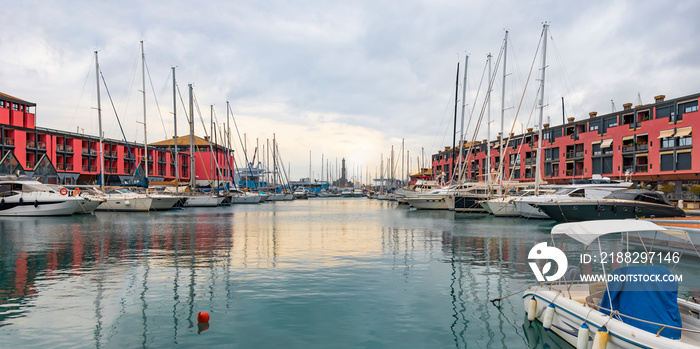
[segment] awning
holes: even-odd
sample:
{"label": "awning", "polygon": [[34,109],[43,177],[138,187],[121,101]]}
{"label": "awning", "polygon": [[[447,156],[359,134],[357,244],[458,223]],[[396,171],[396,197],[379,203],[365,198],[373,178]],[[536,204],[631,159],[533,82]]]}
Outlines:
{"label": "awning", "polygon": [[667,130],[661,131],[659,136],[658,137],[659,139],[663,138],[667,138],[670,137],[675,133],[675,129],[669,129],[671,130]]}
{"label": "awning", "polygon": [[630,140],[634,138],[634,135],[629,135],[631,136],[624,136],[622,139],[622,141]]}
{"label": "awning", "polygon": [[692,127],[684,127],[686,128],[681,128],[677,129],[677,131],[675,137],[685,137],[691,135],[692,131]]}
{"label": "awning", "polygon": [[611,146],[613,142],[613,139],[606,139],[601,142],[601,148],[607,148]]}
{"label": "awning", "polygon": [[626,219],[628,220],[600,220],[571,223],[562,223],[552,228],[551,235],[564,234],[586,245],[588,245],[596,239],[601,236],[614,233],[631,232],[633,233],[645,231],[656,231],[664,233],[686,241],[690,241],[688,233],[684,231],[665,228],[648,221]]}
{"label": "awning", "polygon": [[601,140],[596,140],[598,141],[593,141],[592,140],[591,145],[593,145],[601,143]]}

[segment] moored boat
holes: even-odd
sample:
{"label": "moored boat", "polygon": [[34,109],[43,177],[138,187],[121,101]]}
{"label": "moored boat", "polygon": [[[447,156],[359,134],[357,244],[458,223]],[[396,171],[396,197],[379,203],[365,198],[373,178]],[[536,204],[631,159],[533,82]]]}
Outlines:
{"label": "moored boat", "polygon": [[13,177],[7,176],[0,179],[0,216],[50,216],[71,215],[78,209],[81,199],[72,196],[68,196],[68,191],[65,187],[57,191],[35,180],[25,177]]}

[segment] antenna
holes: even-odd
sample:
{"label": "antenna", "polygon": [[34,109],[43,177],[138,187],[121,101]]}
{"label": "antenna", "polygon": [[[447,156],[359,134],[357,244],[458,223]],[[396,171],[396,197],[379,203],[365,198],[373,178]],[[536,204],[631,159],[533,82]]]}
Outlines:
{"label": "antenna", "polygon": [[613,100],[611,98],[610,102],[611,101],[612,112],[614,113],[616,110],[616,108]]}

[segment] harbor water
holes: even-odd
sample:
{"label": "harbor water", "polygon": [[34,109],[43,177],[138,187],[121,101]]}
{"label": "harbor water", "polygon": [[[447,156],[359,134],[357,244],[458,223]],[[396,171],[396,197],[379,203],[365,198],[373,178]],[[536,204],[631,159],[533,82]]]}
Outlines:
{"label": "harbor water", "polygon": [[[553,222],[436,211],[419,211],[397,208],[395,203],[359,198],[338,198],[145,213],[105,213],[67,217],[5,218],[0,221],[0,342],[2,347],[115,348],[229,347],[249,348],[569,348],[558,336],[543,331],[539,322],[529,323],[525,318],[521,291],[536,282],[526,259],[529,251],[538,242],[548,241]],[[207,325],[197,324],[197,312],[209,312],[211,319]],[[692,279],[695,260],[678,267]],[[488,300],[514,294],[495,305]]]}

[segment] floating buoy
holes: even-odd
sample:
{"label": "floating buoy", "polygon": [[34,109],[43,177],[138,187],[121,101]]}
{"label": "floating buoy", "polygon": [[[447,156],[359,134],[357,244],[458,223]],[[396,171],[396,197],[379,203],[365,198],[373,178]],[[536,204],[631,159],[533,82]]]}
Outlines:
{"label": "floating buoy", "polygon": [[205,312],[199,312],[197,316],[197,319],[198,323],[208,323],[210,318],[209,314]]}
{"label": "floating buoy", "polygon": [[592,349],[606,349],[608,340],[608,332],[606,327],[605,326],[601,326],[598,330],[595,337],[592,345]]}
{"label": "floating buoy", "polygon": [[544,312],[543,325],[543,327],[545,331],[549,331],[551,327],[555,310],[554,304],[550,303]]}
{"label": "floating buoy", "polygon": [[68,190],[65,188],[61,188],[59,191],[60,194],[65,196],[66,195],[68,194]]}
{"label": "floating buoy", "polygon": [[536,316],[537,302],[534,296],[535,295],[533,295],[529,302],[528,307],[527,313],[527,317],[529,321],[533,321],[534,320]]}
{"label": "floating buoy", "polygon": [[588,349],[589,335],[590,331],[585,321],[579,329],[578,333],[577,342],[577,346],[576,344],[577,349]]}
{"label": "floating buoy", "polygon": [[35,199],[34,203],[34,207],[37,208],[38,208],[39,203],[38,200],[39,199]]}

